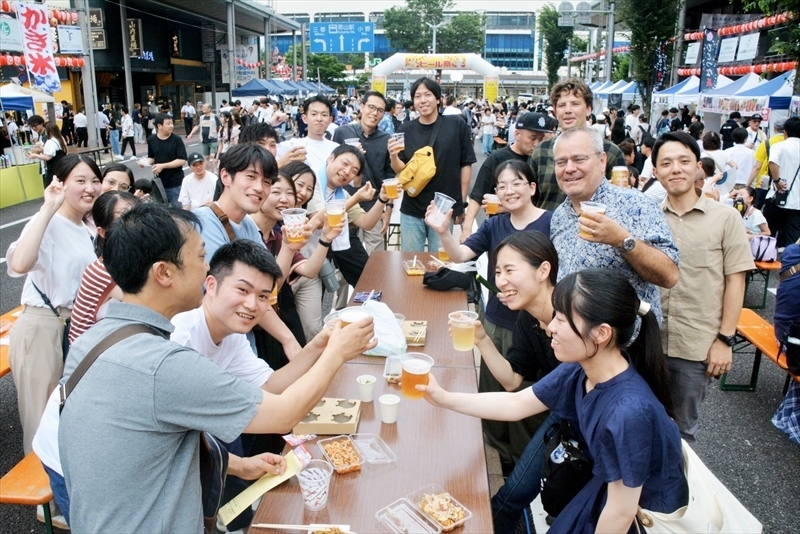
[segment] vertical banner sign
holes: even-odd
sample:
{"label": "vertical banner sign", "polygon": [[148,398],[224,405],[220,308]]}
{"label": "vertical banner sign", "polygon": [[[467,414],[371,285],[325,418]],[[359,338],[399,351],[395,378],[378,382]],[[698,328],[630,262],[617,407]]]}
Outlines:
{"label": "vertical banner sign", "polygon": [[484,78],[484,99],[488,102],[493,102],[497,99],[498,91],[498,77],[494,76],[488,76]]}
{"label": "vertical banner sign", "polygon": [[656,52],[655,59],[653,92],[656,92],[664,90],[668,72],[668,67],[667,48],[668,44],[665,40],[659,43]]}
{"label": "vertical banner sign", "polygon": [[127,19],[129,39],[129,52],[131,58],[139,58],[142,54],[142,26],[141,19],[131,19]]}
{"label": "vertical banner sign", "polygon": [[719,43],[717,32],[715,30],[705,29],[704,32],[701,61],[700,91],[711,90],[716,88],[718,75],[717,64],[717,55]]}
{"label": "vertical banner sign", "polygon": [[17,3],[17,11],[19,24],[23,39],[24,54],[28,70],[34,89],[51,93],[61,91],[61,86],[54,60],[49,21],[46,6],[26,3]]}
{"label": "vertical banner sign", "polygon": [[384,95],[386,94],[386,76],[380,75],[372,75],[372,90],[379,92]]}

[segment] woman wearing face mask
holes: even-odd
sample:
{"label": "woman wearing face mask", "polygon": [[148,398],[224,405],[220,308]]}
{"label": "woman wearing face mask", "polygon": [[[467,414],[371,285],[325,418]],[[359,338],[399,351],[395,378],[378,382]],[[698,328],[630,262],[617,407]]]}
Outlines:
{"label": "woman wearing face mask", "polygon": [[[666,358],[662,352],[658,321],[647,303],[640,301],[634,289],[621,273],[605,269],[587,269],[567,276],[556,286],[552,302],[556,314],[548,327],[555,356],[562,364],[530,388],[514,393],[473,394],[446,392],[431,374],[428,386],[416,386],[432,404],[472,416],[502,420],[516,420],[548,409],[577,427],[594,462],[592,478],[561,512],[550,527],[550,532],[636,532],[634,523],[638,507],[669,514],[688,503],[688,488],[684,473],[680,434],[676,424],[670,417],[672,404],[668,386]],[[637,339],[628,344],[638,325],[640,329]]]}
{"label": "woman wearing face mask", "polygon": [[66,321],[70,316],[81,278],[86,267],[96,259],[91,234],[83,219],[101,193],[100,171],[94,161],[81,155],[67,155],[55,166],[53,179],[44,192],[44,202],[38,213],[27,223],[18,240],[11,244],[6,254],[8,275],[15,278],[27,275],[20,300],[25,307],[10,332],[9,360],[18,394],[20,417],[23,426],[24,452],[28,453],[48,396],[53,391],[62,375],[64,358],[62,340]]}
{"label": "woman wearing face mask", "polygon": [[769,227],[765,218],[761,211],[756,208],[753,204],[755,200],[755,190],[751,187],[746,187],[738,190],[738,196],[742,201],[744,205],[744,209],[742,213],[743,220],[748,239],[749,240],[758,235],[770,236],[771,234]]}
{"label": "woman wearing face mask", "polygon": [[[301,346],[305,344],[306,336],[302,321],[297,309],[292,284],[300,276],[315,280],[328,252],[326,247],[318,246],[307,260],[299,251],[307,242],[291,243],[285,240],[277,224],[283,221],[281,211],[297,206],[296,187],[291,175],[283,168],[271,187],[270,193],[264,201],[259,212],[250,215],[262,234],[266,246],[276,258],[281,270],[286,276],[276,284],[274,292],[279,308],[279,315],[294,334]],[[336,238],[342,231],[343,224],[330,228],[326,220],[321,237],[328,241]],[[273,369],[281,367],[269,362]],[[321,308],[321,298],[316,305]]]}
{"label": "woman wearing face mask", "polygon": [[[495,171],[495,188],[500,205],[505,212],[486,219],[476,232],[470,236],[461,244],[448,230],[451,211],[439,227],[432,227],[439,235],[443,247],[452,261],[458,263],[475,259],[485,252],[492,253],[504,238],[516,232],[536,230],[549,237],[552,213],[536,207],[535,202],[538,197],[536,179],[530,167],[523,161],[513,160],[501,163]],[[516,428],[511,432],[509,423],[493,421],[483,421],[484,432],[492,446],[498,450],[507,472],[523,451],[541,421],[531,421],[512,424]],[[491,342],[502,355],[507,354],[518,313],[507,306],[505,294],[490,292],[484,316],[484,327]],[[479,392],[502,391],[502,387],[487,369],[487,363],[482,359],[479,386]],[[487,272],[490,283],[494,283],[495,266],[491,261]],[[435,209],[432,202],[429,211]]]}

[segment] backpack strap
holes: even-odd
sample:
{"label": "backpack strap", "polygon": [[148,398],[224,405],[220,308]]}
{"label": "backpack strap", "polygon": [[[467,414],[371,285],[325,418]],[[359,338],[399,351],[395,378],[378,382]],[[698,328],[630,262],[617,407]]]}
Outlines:
{"label": "backpack strap", "polygon": [[236,241],[236,237],[230,224],[228,216],[222,211],[216,203],[212,203],[210,206],[212,210],[224,228],[231,243],[232,242]]}
{"label": "backpack strap", "polygon": [[66,383],[59,385],[60,395],[60,402],[59,413],[63,410],[67,397],[69,396],[86,372],[102,353],[103,353],[112,346],[131,336],[141,333],[145,333],[156,334],[151,328],[141,324],[134,324],[122,328],[114,332],[102,340],[89,351],[70,376]]}

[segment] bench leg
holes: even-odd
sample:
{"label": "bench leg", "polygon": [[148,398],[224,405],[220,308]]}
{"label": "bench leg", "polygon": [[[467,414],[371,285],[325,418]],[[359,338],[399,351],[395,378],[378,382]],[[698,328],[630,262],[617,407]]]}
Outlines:
{"label": "bench leg", "polygon": [[762,352],[758,349],[756,349],[752,370],[751,377],[749,384],[726,384],[727,374],[722,376],[720,384],[720,389],[724,391],[755,391],[756,389],[761,360]]}
{"label": "bench leg", "polygon": [[48,502],[42,505],[43,511],[44,521],[46,534],[53,534],[53,529],[51,513],[50,507],[50,503]]}

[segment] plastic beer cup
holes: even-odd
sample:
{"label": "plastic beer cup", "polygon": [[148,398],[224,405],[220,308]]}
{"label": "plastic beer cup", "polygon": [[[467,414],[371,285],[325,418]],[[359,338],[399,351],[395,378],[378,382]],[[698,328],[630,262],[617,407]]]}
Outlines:
{"label": "plastic beer cup", "polygon": [[346,308],[338,312],[338,317],[341,322],[341,326],[342,328],[360,320],[371,316],[360,307],[350,307]]}
{"label": "plastic beer cup", "polygon": [[[581,212],[590,212],[594,213],[605,214],[606,209],[605,205],[600,203],[587,201],[583,201],[581,204]],[[579,236],[586,238],[591,238],[592,235],[581,230],[579,230]]]}
{"label": "plastic beer cup", "polygon": [[409,399],[416,400],[423,398],[424,393],[415,389],[416,384],[427,385],[430,370],[434,363],[434,359],[424,353],[405,353],[401,358],[402,364],[401,389],[402,395]]}
{"label": "plastic beer cup", "polygon": [[292,208],[281,211],[284,223],[283,228],[283,232],[286,234],[288,242],[303,242],[303,228],[305,224],[307,211],[305,209],[297,208]]}
{"label": "plastic beer cup", "polygon": [[492,215],[497,214],[499,206],[499,197],[495,194],[486,194],[487,205],[485,210],[487,214]]}
{"label": "plastic beer cup", "polygon": [[398,191],[399,181],[396,179],[385,179],[383,182],[386,191],[387,197],[391,200],[397,199],[399,196],[399,189]]}
{"label": "plastic beer cup", "polygon": [[341,200],[333,200],[326,203],[326,210],[328,223],[329,227],[333,227],[343,222],[345,210],[345,201]]}
{"label": "plastic beer cup", "polygon": [[474,344],[475,330],[474,321],[478,319],[478,313],[467,311],[458,311],[449,314],[450,324],[452,335],[454,349],[458,351],[472,351]]}

